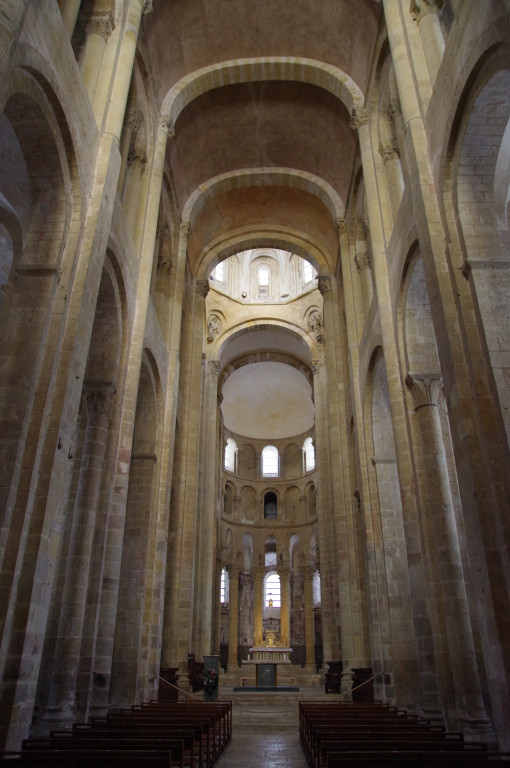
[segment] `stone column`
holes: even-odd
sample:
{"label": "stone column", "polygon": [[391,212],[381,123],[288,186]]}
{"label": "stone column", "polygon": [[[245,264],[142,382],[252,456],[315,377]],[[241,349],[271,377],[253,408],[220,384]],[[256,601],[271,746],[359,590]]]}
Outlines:
{"label": "stone column", "polygon": [[[198,557],[200,608],[200,613],[197,617],[196,633],[201,642],[195,646],[198,654],[203,655],[211,653],[213,604],[216,600],[211,579],[214,568],[217,511],[219,502],[218,492],[218,447],[220,442],[219,431],[218,377],[221,364],[216,360],[208,360],[206,366],[202,413],[202,438],[199,453],[200,457],[201,491],[198,504],[200,511],[199,525],[200,529],[198,544]],[[208,281],[202,281],[201,290],[207,293],[209,289]],[[205,319],[205,302],[204,304],[204,321]],[[201,288],[197,285],[197,291]]]}
{"label": "stone column", "polygon": [[[165,447],[165,456],[169,466],[168,486],[171,487],[174,458],[175,435],[180,369],[180,354],[185,271],[187,256],[187,245],[190,233],[190,221],[181,222],[175,273],[174,294],[168,297],[171,307],[165,332],[165,336],[169,350],[169,368],[167,386],[167,407],[170,419],[167,441]],[[178,509],[171,509],[170,531],[174,532],[173,541],[169,548],[168,567],[166,582],[166,601],[163,622],[162,655],[162,667],[176,666],[180,660],[177,655],[176,636],[179,619],[179,579],[175,565],[179,558],[182,547],[182,524],[172,518],[178,514]],[[181,669],[181,680],[184,673]]]}
{"label": "stone column", "polygon": [[417,22],[429,73],[431,84],[434,84],[443,57],[445,46],[444,40],[439,18],[440,13],[444,6],[444,0],[411,0],[410,9],[413,19]]}
{"label": "stone column", "polygon": [[81,0],[59,0],[58,4],[60,9],[64,25],[70,38],[72,38],[80,7]]}
{"label": "stone column", "polygon": [[258,646],[262,644],[263,626],[263,580],[265,573],[265,569],[256,565],[253,569],[254,591],[254,645]]}
{"label": "stone column", "polygon": [[229,570],[229,611],[228,672],[231,673],[237,670],[238,664],[239,609],[239,568],[230,565]]}
{"label": "stone column", "polygon": [[93,104],[97,86],[102,67],[103,57],[108,40],[112,33],[115,27],[113,16],[110,11],[105,10],[103,11],[94,11],[87,17],[86,34],[87,36],[84,55],[81,64],[82,79],[91,104]]}
{"label": "stone column", "polygon": [[120,196],[122,196],[126,176],[128,161],[128,156],[133,134],[137,131],[139,126],[141,117],[139,112],[135,110],[129,110],[126,115],[122,132],[120,145],[121,165],[117,189]]}
{"label": "stone column", "polygon": [[278,573],[280,577],[281,600],[280,615],[280,635],[282,644],[288,647],[290,640],[290,568],[287,566],[278,567]]}
{"label": "stone column", "polygon": [[[421,654],[419,663],[419,639],[414,632],[414,625],[425,627],[423,611],[426,604],[424,591],[423,560],[413,469],[410,459],[410,446],[407,431],[404,393],[400,372],[400,362],[396,342],[397,334],[393,309],[393,296],[390,286],[386,251],[389,234],[381,210],[388,201],[384,196],[384,189],[379,189],[371,141],[368,114],[365,108],[359,108],[353,113],[351,126],[358,133],[367,201],[367,210],[372,248],[374,283],[379,308],[391,417],[396,453],[396,462],[392,472],[391,483],[396,482],[403,507],[397,498],[398,510],[392,504],[384,511],[391,516],[387,523],[395,542],[395,559],[392,566],[391,579],[397,579],[400,596],[400,607],[390,612],[392,625],[389,637],[398,644],[398,653],[390,651],[389,659],[393,658],[397,696],[402,705],[420,700],[419,672],[428,677],[428,661],[425,654]],[[412,567],[407,568],[398,551],[401,546],[398,542],[402,535],[405,542],[408,558],[412,558]],[[397,669],[395,661],[398,657],[402,660]],[[381,525],[386,523],[381,515]]]}
{"label": "stone column", "polygon": [[455,702],[444,701],[449,710],[456,704],[452,726],[456,728],[459,721],[464,732],[470,736],[482,738],[492,735],[490,725],[483,702],[463,571],[440,417],[438,399],[442,383],[439,377],[424,377],[407,375],[407,384],[411,391],[420,430],[428,497],[423,523],[429,566],[430,588],[436,614],[445,628],[448,658],[438,666],[449,679],[443,681],[442,686],[445,694],[452,683],[455,690]]}
{"label": "stone column", "polygon": [[106,54],[103,69],[94,100],[94,111],[98,123],[106,112],[105,124],[105,131],[120,139],[129,90],[131,82],[135,54],[142,14],[146,14],[152,12],[152,0],[127,0],[128,6],[121,42],[117,49],[113,49],[110,55]]}
{"label": "stone column", "polygon": [[74,513],[74,517],[68,554],[66,573],[55,654],[55,666],[52,673],[49,701],[44,720],[55,723],[69,724],[74,720],[75,710],[76,684],[79,665],[90,569],[93,562],[92,548],[108,432],[108,425],[115,388],[113,384],[107,382],[85,384],[83,391],[83,405],[86,416],[86,426]]}
{"label": "stone column", "polygon": [[[472,580],[473,608],[477,610],[481,644],[492,705],[493,720],[498,734],[500,748],[510,750],[508,723],[510,708],[510,634],[507,629],[510,612],[510,593],[502,587],[502,578],[508,579],[507,554],[509,546],[508,503],[510,492],[507,463],[504,458],[508,450],[507,441],[495,424],[502,417],[498,405],[494,403],[494,381],[490,372],[479,362],[486,359],[486,350],[479,334],[471,331],[477,326],[479,315],[473,296],[473,288],[459,267],[462,256],[459,233],[449,212],[446,197],[440,197],[431,163],[427,137],[413,76],[415,70],[407,23],[411,26],[413,21],[405,14],[403,1],[382,0],[405,129],[405,153],[415,222],[417,227],[435,330],[456,463],[470,566],[476,577]],[[461,13],[468,12],[465,2]]]}
{"label": "stone column", "polygon": [[355,255],[354,260],[360,279],[363,307],[365,317],[367,316],[372,302],[373,294],[373,287],[370,263],[370,257],[368,253],[357,252]]}
{"label": "stone column", "polygon": [[313,580],[314,568],[307,566],[304,570],[304,602],[305,636],[305,665],[308,670],[315,670],[315,624],[313,600]]}
{"label": "stone column", "polygon": [[394,144],[388,142],[380,145],[379,150],[381,156],[385,167],[388,190],[393,217],[395,219],[399,209],[405,186],[398,149]]}

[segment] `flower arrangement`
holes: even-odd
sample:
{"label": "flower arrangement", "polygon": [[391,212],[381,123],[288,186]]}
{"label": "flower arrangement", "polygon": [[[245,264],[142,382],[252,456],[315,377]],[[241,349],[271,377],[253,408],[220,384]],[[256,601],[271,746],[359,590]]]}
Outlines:
{"label": "flower arrangement", "polygon": [[213,687],[217,685],[218,681],[218,674],[216,670],[211,668],[209,668],[204,671],[203,676],[204,685],[209,687]]}

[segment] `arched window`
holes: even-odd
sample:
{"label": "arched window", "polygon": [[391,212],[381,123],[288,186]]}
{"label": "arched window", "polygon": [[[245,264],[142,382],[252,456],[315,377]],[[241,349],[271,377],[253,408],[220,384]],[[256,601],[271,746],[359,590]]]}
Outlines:
{"label": "arched window", "polygon": [[223,604],[228,604],[229,600],[229,578],[227,570],[223,568],[221,573],[220,592],[220,602]]}
{"label": "arched window", "polygon": [[266,577],[264,585],[264,607],[272,607],[279,608],[281,605],[281,599],[280,578],[278,574],[273,572]]}
{"label": "arched window", "polygon": [[236,458],[237,450],[237,446],[235,442],[232,438],[228,438],[225,449],[224,460],[224,468],[226,471],[235,472]]}
{"label": "arched window", "polygon": [[213,271],[212,276],[214,280],[220,283],[225,283],[225,262],[219,262]]}
{"label": "arched window", "polygon": [[273,492],[267,492],[264,497],[264,519],[277,519],[277,495]]}
{"label": "arched window", "polygon": [[273,446],[265,446],[262,452],[262,475],[265,477],[277,477],[279,473],[279,457],[278,450]]}
{"label": "arched window", "polygon": [[305,284],[311,282],[313,279],[313,268],[311,264],[307,261],[303,259],[303,280]]}
{"label": "arched window", "polygon": [[314,607],[320,606],[321,602],[320,574],[316,570],[313,575],[313,580],[312,584],[313,592],[313,603]]}
{"label": "arched window", "polygon": [[269,294],[269,282],[270,272],[268,266],[260,266],[257,271],[257,286],[258,290],[257,293],[259,298],[267,298]]}
{"label": "arched window", "polygon": [[313,441],[311,437],[308,437],[305,441],[303,445],[304,463],[305,472],[315,469],[315,451]]}

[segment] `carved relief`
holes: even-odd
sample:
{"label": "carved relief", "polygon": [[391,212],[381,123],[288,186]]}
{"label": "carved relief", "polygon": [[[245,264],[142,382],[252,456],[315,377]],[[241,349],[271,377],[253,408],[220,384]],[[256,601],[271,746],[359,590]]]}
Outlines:
{"label": "carved relief", "polygon": [[308,323],[313,335],[318,343],[323,343],[323,331],[322,333],[323,324],[322,317],[319,311],[316,310],[311,312],[308,318]]}
{"label": "carved relief", "polygon": [[215,339],[215,337],[220,335],[222,328],[222,324],[221,320],[217,314],[211,313],[207,320],[207,339],[208,343],[212,343]]}

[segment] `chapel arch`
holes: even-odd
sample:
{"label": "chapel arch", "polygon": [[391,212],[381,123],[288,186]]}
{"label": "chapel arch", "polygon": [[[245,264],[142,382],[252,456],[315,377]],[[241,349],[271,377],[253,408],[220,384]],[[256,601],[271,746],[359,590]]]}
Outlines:
{"label": "chapel arch", "polygon": [[[56,299],[65,249],[78,199],[71,196],[78,191],[71,143],[50,104],[56,97],[42,76],[36,82],[28,72],[20,69],[13,78],[19,90],[8,97],[0,121],[1,154],[0,159],[0,271],[0,374],[0,386],[2,390],[0,452],[3,457],[0,469],[0,486],[6,494],[6,502],[3,506],[0,536],[0,561],[5,557],[6,573],[13,575],[21,527],[10,528],[17,505],[24,509],[29,488],[20,489],[20,466],[32,464],[34,457],[25,458],[25,443],[29,428],[35,435],[39,430],[44,408],[34,409],[36,398],[43,404],[51,376],[54,354],[43,355],[53,307]],[[38,494],[41,500],[46,479],[41,478]],[[57,433],[48,451],[53,455],[58,439]],[[8,616],[5,605],[0,615]],[[18,627],[25,621],[20,617]]]}

